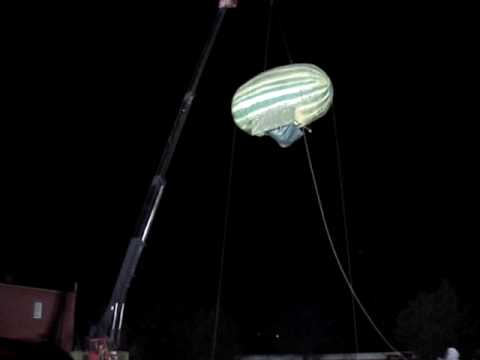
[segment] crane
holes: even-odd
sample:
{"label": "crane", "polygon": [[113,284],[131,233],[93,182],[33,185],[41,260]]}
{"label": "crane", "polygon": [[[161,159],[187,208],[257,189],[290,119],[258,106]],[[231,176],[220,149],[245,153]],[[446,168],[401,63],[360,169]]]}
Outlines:
{"label": "crane", "polygon": [[152,225],[166,185],[166,175],[178,142],[196,94],[197,87],[227,10],[237,7],[237,0],[219,0],[217,13],[212,30],[200,56],[189,85],[185,93],[162,154],[160,162],[152,179],[133,234],[131,238],[111,295],[109,302],[99,322],[93,325],[90,330],[91,345],[95,348],[94,352],[105,351],[105,344],[108,344],[108,348],[115,349],[119,348],[125,310],[125,306],[128,292]]}

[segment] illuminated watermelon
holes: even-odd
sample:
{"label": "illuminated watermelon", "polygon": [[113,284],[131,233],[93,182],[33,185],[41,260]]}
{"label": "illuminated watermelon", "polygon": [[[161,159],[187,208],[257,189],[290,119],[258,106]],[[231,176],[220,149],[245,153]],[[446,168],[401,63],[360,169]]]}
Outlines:
{"label": "illuminated watermelon", "polygon": [[328,110],[332,102],[333,94],[333,88],[330,80],[326,73],[315,65],[307,64],[293,64],[274,68],[264,72],[251,79],[239,88],[234,95],[232,102],[232,112],[235,124],[249,134],[255,136],[262,136],[267,135],[273,138],[283,147],[289,146],[303,135],[303,128],[324,115]]}

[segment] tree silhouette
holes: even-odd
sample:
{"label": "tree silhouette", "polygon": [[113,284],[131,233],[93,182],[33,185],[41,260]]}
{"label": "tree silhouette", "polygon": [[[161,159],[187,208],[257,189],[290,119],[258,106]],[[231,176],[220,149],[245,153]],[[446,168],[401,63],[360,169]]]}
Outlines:
{"label": "tree silhouette", "polygon": [[422,292],[398,315],[395,331],[395,336],[398,342],[417,354],[420,358],[428,360],[443,356],[447,347],[455,347],[460,350],[462,356],[473,350],[475,340],[473,338],[477,327],[469,313],[469,309],[461,304],[455,290],[447,280],[443,280],[438,289],[430,293]]}

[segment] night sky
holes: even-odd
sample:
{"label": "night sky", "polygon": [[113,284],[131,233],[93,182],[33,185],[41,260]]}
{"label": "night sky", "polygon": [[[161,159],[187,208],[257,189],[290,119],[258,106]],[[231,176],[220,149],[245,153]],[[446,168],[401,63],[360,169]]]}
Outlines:
{"label": "night sky", "polygon": [[[110,7],[78,6],[20,9],[12,12],[4,46],[2,128],[2,245],[0,249],[0,276],[12,275],[16,284],[71,290],[77,281],[80,327],[100,314],[109,296],[149,184],[216,13],[215,0],[150,6],[114,4]],[[444,277],[450,280],[466,304],[478,304],[478,252],[474,250],[478,237],[478,183],[477,130],[478,108],[474,106],[473,33],[465,11],[438,7],[422,9],[404,2],[399,5],[318,5],[311,1],[275,1],[267,68],[288,63],[277,19],[281,19],[294,62],[314,63],[330,74],[335,90],[334,104],[341,155],[354,287],[374,318],[389,335],[399,311],[421,291],[433,291]],[[165,305],[211,306],[215,300],[224,220],[233,127],[229,101],[237,87],[263,70],[267,17],[266,1],[240,0],[239,8],[228,12],[200,84],[196,98],[167,177],[167,188],[129,296],[130,309],[153,303]],[[222,303],[246,335],[274,328],[280,315],[303,306],[314,306],[343,320],[345,337],[351,334],[351,309],[349,293],[336,266],[324,232],[302,141],[282,150],[271,139],[250,137],[238,130],[233,172]],[[308,137],[320,191],[335,244],[344,263],[346,252],[332,111],[314,124]],[[381,348],[372,329],[360,319],[365,351]]]}

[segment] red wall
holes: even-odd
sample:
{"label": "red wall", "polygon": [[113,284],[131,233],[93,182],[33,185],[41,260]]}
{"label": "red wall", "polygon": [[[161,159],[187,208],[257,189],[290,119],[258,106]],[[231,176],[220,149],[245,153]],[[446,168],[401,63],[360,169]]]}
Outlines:
{"label": "red wall", "polygon": [[[63,292],[51,290],[17,286],[0,283],[0,337],[19,340],[34,341],[53,341],[67,352],[71,351],[73,347],[75,306],[76,292]],[[35,307],[37,310],[35,318]]]}

